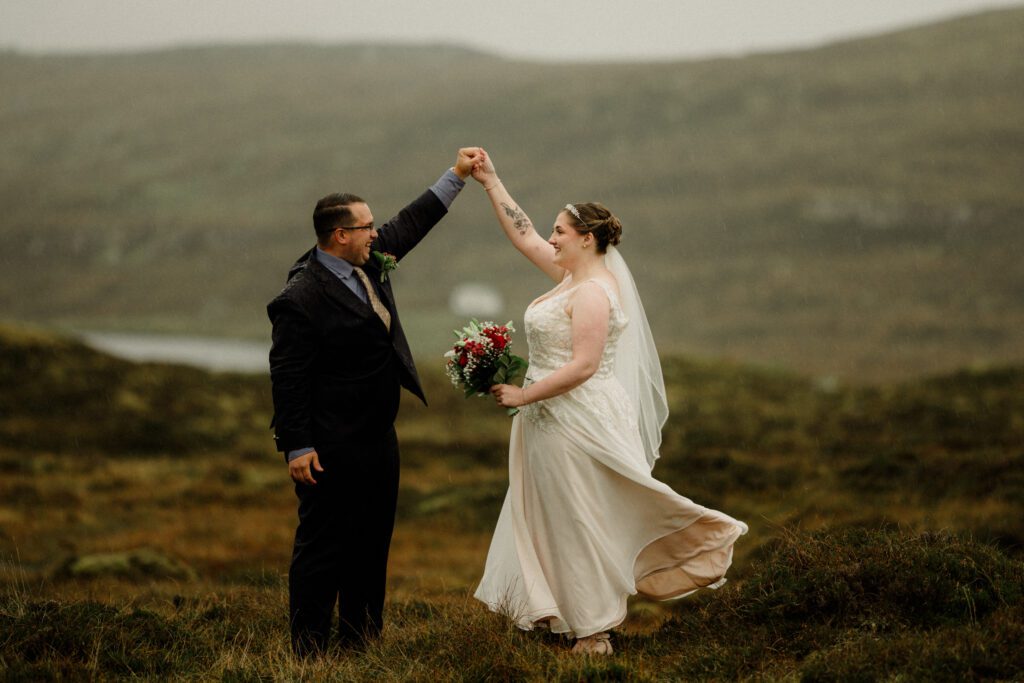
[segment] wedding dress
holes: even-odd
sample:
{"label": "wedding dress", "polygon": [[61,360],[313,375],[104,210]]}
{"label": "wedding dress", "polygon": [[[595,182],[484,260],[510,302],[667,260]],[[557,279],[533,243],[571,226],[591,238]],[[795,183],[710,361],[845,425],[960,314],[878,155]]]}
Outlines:
{"label": "wedding dress", "polygon": [[[625,620],[627,596],[638,593],[659,600],[681,597],[703,587],[718,588],[732,560],[733,543],[748,530],[745,523],[694,503],[652,477],[650,447],[640,435],[637,407],[615,372],[617,356],[619,341],[630,322],[612,286],[597,279],[589,281],[603,288],[611,304],[608,336],[598,371],[590,379],[565,394],[524,406],[513,420],[509,448],[509,487],[488,553],[484,575],[474,595],[492,610],[510,616],[520,628],[528,630],[539,624],[581,638],[610,629]],[[564,309],[570,296],[583,282],[565,288],[565,282],[527,307],[524,319],[529,352],[528,382],[539,381],[572,359],[571,320]]]}

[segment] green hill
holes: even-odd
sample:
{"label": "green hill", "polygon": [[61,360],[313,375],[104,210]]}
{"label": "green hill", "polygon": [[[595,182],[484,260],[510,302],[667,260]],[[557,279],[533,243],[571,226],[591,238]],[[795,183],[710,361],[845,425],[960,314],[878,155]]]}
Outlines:
{"label": "green hill", "polygon": [[[434,180],[461,145],[482,144],[492,151],[504,180],[543,231],[565,201],[603,200],[625,222],[624,252],[634,265],[662,349],[740,358],[855,379],[901,377],[979,364],[1020,360],[1024,341],[1024,89],[1024,11],[1016,8],[801,52],[679,63],[563,64],[510,61],[451,47],[320,46],[288,45],[195,48],[135,54],[54,56],[0,55],[0,240],[0,309],[10,318],[64,326],[266,336],[264,304],[277,290],[292,259],[312,242],[309,217],[314,200],[333,190],[357,191],[383,219]],[[464,280],[492,283],[507,296],[506,318],[514,318],[546,284],[499,236],[480,188],[468,188],[448,218],[394,276],[406,324],[418,355],[439,357],[455,320],[446,308],[451,288]]]}

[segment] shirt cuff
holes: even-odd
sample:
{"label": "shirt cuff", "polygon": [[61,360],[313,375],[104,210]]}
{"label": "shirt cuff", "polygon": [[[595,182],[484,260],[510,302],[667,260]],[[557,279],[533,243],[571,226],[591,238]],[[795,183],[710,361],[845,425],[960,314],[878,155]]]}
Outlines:
{"label": "shirt cuff", "polygon": [[288,462],[307,454],[315,450],[312,446],[303,448],[292,450],[287,453],[287,458]]}
{"label": "shirt cuff", "polygon": [[448,210],[455,198],[465,185],[465,181],[460,178],[450,167],[438,180],[436,183],[429,188]]}

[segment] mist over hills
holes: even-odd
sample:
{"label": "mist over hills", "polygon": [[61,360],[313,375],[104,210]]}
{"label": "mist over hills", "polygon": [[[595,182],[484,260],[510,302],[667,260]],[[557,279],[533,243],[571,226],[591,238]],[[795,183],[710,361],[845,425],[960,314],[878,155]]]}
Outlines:
{"label": "mist over hills", "polygon": [[[510,61],[454,47],[280,45],[195,48],[134,54],[67,56],[0,55],[0,240],[0,316],[61,326],[255,336],[269,334],[263,306],[279,289],[290,261],[313,243],[309,216],[317,197],[346,190],[366,197],[379,220],[391,215],[451,165],[457,146],[482,144],[494,155],[501,177],[542,233],[566,201],[603,201],[623,219],[623,252],[632,264],[662,350],[732,357],[869,380],[1021,359],[1024,342],[1024,67],[1024,11],[1015,8],[801,52],[677,63],[561,64]],[[446,308],[450,290],[465,280],[495,284],[507,298],[503,318],[519,319],[526,303],[549,285],[501,238],[483,193],[473,183],[456,202],[451,213],[393,277],[415,353],[439,357],[457,320]]]}

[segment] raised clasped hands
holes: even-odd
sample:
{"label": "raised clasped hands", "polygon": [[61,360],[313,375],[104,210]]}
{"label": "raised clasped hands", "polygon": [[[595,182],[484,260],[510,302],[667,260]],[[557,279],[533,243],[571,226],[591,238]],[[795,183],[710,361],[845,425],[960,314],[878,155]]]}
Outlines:
{"label": "raised clasped hands", "polygon": [[472,168],[472,177],[487,189],[492,188],[499,180],[493,162],[487,152],[481,148],[480,153]]}
{"label": "raised clasped hands", "polygon": [[470,176],[475,165],[479,162],[480,158],[484,153],[482,148],[478,147],[466,147],[458,150],[456,163],[452,170],[463,180]]}

